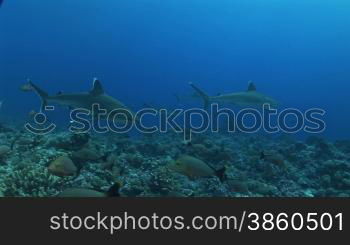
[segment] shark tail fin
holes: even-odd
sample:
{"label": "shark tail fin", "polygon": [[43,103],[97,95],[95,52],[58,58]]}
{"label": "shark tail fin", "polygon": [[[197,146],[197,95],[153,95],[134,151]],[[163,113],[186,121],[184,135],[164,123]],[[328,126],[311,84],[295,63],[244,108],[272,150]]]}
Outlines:
{"label": "shark tail fin", "polygon": [[210,100],[210,96],[206,94],[206,93],[196,86],[191,82],[188,84],[200,95],[204,102],[204,109],[208,110],[207,109],[209,108]]}
{"label": "shark tail fin", "polygon": [[111,186],[107,192],[107,196],[110,197],[120,197],[120,189],[122,186],[123,185],[122,182],[118,181],[116,181],[116,183]]}
{"label": "shark tail fin", "polygon": [[222,169],[216,170],[216,174],[217,176],[220,180],[222,182],[226,180],[226,171],[227,169],[225,165],[224,167],[220,168]]}
{"label": "shark tail fin", "polygon": [[31,80],[28,80],[28,84],[30,84],[30,85],[41,99],[42,104],[41,105],[41,111],[43,111],[47,105],[47,100],[49,96],[48,93],[47,93],[37,86],[38,85],[33,84]]}

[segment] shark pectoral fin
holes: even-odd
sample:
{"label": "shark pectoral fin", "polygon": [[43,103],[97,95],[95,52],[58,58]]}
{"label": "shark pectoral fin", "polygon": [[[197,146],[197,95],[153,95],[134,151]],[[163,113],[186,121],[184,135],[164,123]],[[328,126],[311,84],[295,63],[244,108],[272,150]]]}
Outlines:
{"label": "shark pectoral fin", "polygon": [[248,87],[247,91],[250,92],[255,92],[256,91],[256,87],[254,83],[252,82],[254,81],[249,81],[248,83]]}
{"label": "shark pectoral fin", "polygon": [[90,90],[90,94],[96,96],[104,94],[104,90],[100,81],[96,78],[95,78],[93,82],[93,87],[91,91]]}

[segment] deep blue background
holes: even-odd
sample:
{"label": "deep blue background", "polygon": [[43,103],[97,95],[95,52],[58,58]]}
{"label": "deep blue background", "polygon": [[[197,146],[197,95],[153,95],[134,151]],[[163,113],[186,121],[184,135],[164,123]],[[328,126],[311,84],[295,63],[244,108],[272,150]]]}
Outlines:
{"label": "deep blue background", "polygon": [[94,76],[100,77],[107,92],[134,108],[139,108],[144,102],[173,107],[176,102],[172,93],[192,93],[186,82],[194,81],[211,94],[244,90],[248,80],[254,80],[259,90],[278,99],[283,105],[303,109],[319,107],[327,110],[327,136],[334,138],[350,137],[349,97],[350,85],[350,0],[248,0],[131,0],[62,0],[58,1],[38,0],[6,0],[0,10],[0,99],[6,100],[0,116],[15,118],[25,117],[27,112],[38,107],[38,99],[32,93],[24,94],[17,89],[28,76],[52,93],[62,90],[66,92],[89,90]]}

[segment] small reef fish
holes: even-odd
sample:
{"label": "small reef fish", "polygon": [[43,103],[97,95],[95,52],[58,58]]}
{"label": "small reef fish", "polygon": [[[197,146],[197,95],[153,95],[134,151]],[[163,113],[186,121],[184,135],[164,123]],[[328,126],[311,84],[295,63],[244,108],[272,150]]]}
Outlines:
{"label": "small reef fish", "polygon": [[28,112],[28,117],[31,119],[33,119],[37,113],[35,110],[32,110]]}
{"label": "small reef fish", "polygon": [[11,152],[11,148],[8,146],[4,145],[0,145],[0,159],[4,158],[3,157]]}
{"label": "small reef fish", "polygon": [[3,126],[0,122],[0,133],[12,132],[16,131],[15,130],[4,125]]}
{"label": "small reef fish", "polygon": [[59,194],[58,193],[57,197],[66,198],[96,198],[115,197],[120,197],[120,192],[121,183],[118,182],[113,185],[110,188],[107,192],[103,192],[95,190],[90,189],[78,188],[69,188],[63,191]]}
{"label": "small reef fish", "polygon": [[30,92],[34,90],[32,86],[31,86],[29,82],[20,86],[20,90],[24,92]]}
{"label": "small reef fish", "polygon": [[263,151],[260,156],[260,160],[262,160],[266,162],[268,162],[274,165],[284,168],[286,168],[285,160],[284,160],[283,156],[277,153],[269,154],[267,154]]}
{"label": "small reef fish", "polygon": [[187,155],[182,155],[176,160],[168,164],[168,168],[172,170],[187,176],[192,179],[196,178],[197,177],[208,177],[217,176],[222,182],[225,178],[225,172],[226,168],[225,167],[221,169],[217,170],[216,170],[203,161],[197,158]]}
{"label": "small reef fish", "polygon": [[60,177],[73,176],[78,174],[79,173],[79,169],[73,162],[69,157],[65,156],[61,156],[49,164],[48,168],[48,172],[52,174]]}
{"label": "small reef fish", "polygon": [[256,87],[253,82],[249,81],[247,91],[233,93],[225,94],[220,94],[216,96],[210,96],[206,94],[206,93],[191,82],[188,84],[200,95],[204,102],[204,109],[208,109],[211,103],[226,103],[241,106],[261,106],[268,103],[272,107],[278,107],[278,102],[274,99],[270,97],[256,91]]}
{"label": "small reef fish", "polygon": [[[36,85],[30,81],[29,84],[42,100],[41,110],[44,110],[48,103],[54,103],[72,108],[86,109],[91,112],[94,104],[98,104],[101,110],[106,110],[107,114],[117,109],[125,109],[129,111],[133,115],[130,109],[129,109],[122,103],[116,99],[106,94],[104,90],[100,81],[95,78],[93,82],[93,87],[90,92],[74,93],[68,94],[60,92],[56,95],[51,96]],[[123,121],[131,121],[135,118],[127,118],[123,117]],[[92,113],[94,117],[94,112],[92,112]]]}

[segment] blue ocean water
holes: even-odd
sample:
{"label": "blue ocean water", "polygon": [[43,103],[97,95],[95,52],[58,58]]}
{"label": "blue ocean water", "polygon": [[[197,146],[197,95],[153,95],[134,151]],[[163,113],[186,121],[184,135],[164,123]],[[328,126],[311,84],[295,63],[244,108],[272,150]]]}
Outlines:
{"label": "blue ocean water", "polygon": [[223,0],[219,1],[199,0],[118,0],[75,0],[50,1],[40,0],[5,0],[0,10],[0,98],[4,103],[0,113],[2,117],[14,120],[25,118],[28,112],[39,107],[39,99],[31,93],[23,93],[18,88],[29,77],[50,93],[84,91],[89,90],[95,76],[102,81],[106,91],[132,108],[138,108],[147,102],[164,107],[174,107],[176,103],[173,93],[188,94],[193,93],[187,81],[193,81],[210,94],[245,90],[249,80],[253,80],[260,91],[277,99],[284,107],[294,107],[304,110],[314,107],[325,109],[327,129],[323,134],[331,139],[350,138],[350,113],[348,95],[350,87],[350,2],[346,0],[285,0]]}

